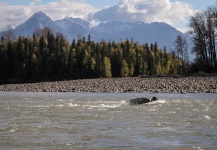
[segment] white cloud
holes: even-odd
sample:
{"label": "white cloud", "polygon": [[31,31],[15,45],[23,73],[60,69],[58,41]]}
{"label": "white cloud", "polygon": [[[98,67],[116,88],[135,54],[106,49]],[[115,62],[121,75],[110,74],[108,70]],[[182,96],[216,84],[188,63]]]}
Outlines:
{"label": "white cloud", "polygon": [[179,28],[178,26],[177,30],[181,31],[183,33],[187,33],[191,30],[190,29],[189,27],[185,27]]}
{"label": "white cloud", "polygon": [[1,24],[0,28],[4,28],[6,26],[10,24],[15,25],[17,25],[22,22],[19,21],[23,20],[22,21],[26,19],[26,17],[28,14],[30,10],[28,7],[22,6],[12,6],[8,5],[5,3],[0,3],[0,20]]}
{"label": "white cloud", "polygon": [[101,10],[92,15],[88,15],[90,20],[95,19],[93,20],[101,22],[108,21],[113,21],[132,22],[139,21],[147,23],[156,22],[164,22],[169,24],[173,26],[177,25],[181,23],[185,25],[187,21],[187,17],[193,15],[195,12],[191,7],[189,4],[180,2],[170,2],[170,0],[120,0],[119,4]]}
{"label": "white cloud", "polygon": [[85,19],[87,19],[91,22],[95,22],[95,24],[99,22],[109,21],[113,21],[132,22],[139,21],[148,23],[153,22],[164,22],[169,24],[173,26],[182,26],[179,24],[183,24],[183,27],[186,27],[188,16],[192,16],[195,12],[189,4],[180,2],[170,2],[170,0],[120,0],[118,4],[111,6],[107,6],[103,9],[99,10],[95,7],[89,4],[85,3],[85,0],[60,0],[57,2],[51,2],[47,4],[43,5],[41,4],[43,0],[32,0],[29,5],[9,5],[5,3],[0,3],[0,29],[10,24],[15,26],[19,25],[28,19],[30,16],[39,11],[43,11],[54,20],[61,19],[67,17],[79,17]]}
{"label": "white cloud", "polygon": [[31,1],[30,5],[34,5],[42,1],[43,0],[32,0],[32,3]]}
{"label": "white cloud", "polygon": [[53,2],[46,5],[40,6],[35,6],[36,11],[37,10],[40,10],[44,12],[54,20],[61,19],[67,17],[75,17],[84,18],[90,13],[97,10],[96,9],[96,8],[91,5],[87,4],[82,1],[74,0],[63,0],[59,2]]}
{"label": "white cloud", "polygon": [[10,24],[15,26],[19,25],[25,21],[32,15],[37,12],[42,11],[46,13],[49,17],[54,20],[61,19],[65,17],[76,17],[85,18],[88,14],[92,12],[97,11],[97,8],[93,7],[92,5],[88,4],[83,1],[73,0],[61,0],[57,2],[51,2],[45,5],[37,5],[35,4],[42,1],[40,0],[32,0],[32,2],[28,5],[9,5],[6,3],[1,3],[0,1],[0,20],[1,24],[0,25],[0,29]]}

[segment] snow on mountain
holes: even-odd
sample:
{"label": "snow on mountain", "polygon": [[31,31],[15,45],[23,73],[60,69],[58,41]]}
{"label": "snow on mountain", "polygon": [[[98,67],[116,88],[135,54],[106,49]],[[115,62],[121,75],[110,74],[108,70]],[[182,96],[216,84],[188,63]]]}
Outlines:
{"label": "snow on mountain", "polygon": [[35,30],[35,29],[39,29],[39,28],[41,29],[47,27],[51,28],[54,32],[61,32],[61,29],[52,21],[50,17],[49,17],[44,13],[40,11],[41,12],[36,13],[30,17],[27,21],[17,27],[14,31],[15,35],[20,36],[18,35],[28,36],[32,36],[32,35]]}
{"label": "snow on mountain", "polygon": [[166,46],[168,51],[173,47],[175,39],[176,39],[177,35],[181,34],[189,39],[189,37],[171,26],[165,23],[161,23],[157,22],[148,24],[143,22],[111,22],[101,23],[93,27],[91,27],[90,23],[86,21],[79,18],[67,18],[60,20],[54,21],[43,12],[38,12],[33,15],[25,22],[13,30],[12,30],[17,37],[20,35],[27,36],[32,36],[35,29],[48,27],[52,29],[54,33],[61,32],[70,42],[73,38],[76,39],[79,37],[87,36],[90,33],[92,40],[100,42],[102,39],[108,41],[114,41],[119,42],[120,40],[131,39],[135,42],[146,43],[153,43],[157,42],[159,47],[162,48]]}
{"label": "snow on mountain", "polygon": [[83,20],[79,18],[66,18],[64,19],[55,21],[55,24],[61,28],[62,29],[62,33],[64,33],[68,39],[72,39],[73,38],[77,39],[80,35],[80,37],[87,36],[87,34],[90,28],[90,23]]}
{"label": "snow on mountain", "polygon": [[148,43],[153,43],[157,42],[159,47],[163,48],[165,45],[168,49],[172,47],[177,35],[182,34],[180,35],[187,36],[182,33],[171,26],[165,23],[160,23],[156,22],[148,24],[147,23],[139,22],[132,22],[134,23],[129,22],[125,23],[121,22],[108,22],[106,23],[101,23],[90,30],[90,35],[92,35],[93,39],[97,41],[104,40],[108,41],[109,40],[113,41],[113,40],[117,42],[121,40],[125,40],[126,38],[131,39],[131,38],[135,41],[133,42]]}
{"label": "snow on mountain", "polygon": [[96,26],[91,29],[91,33],[95,34],[93,33],[97,32],[99,33],[103,33],[107,32],[105,33],[110,33],[111,30],[119,31],[123,32],[122,31],[130,30],[129,29],[133,28],[132,23],[115,22],[107,22],[105,23],[100,23],[100,24]]}
{"label": "snow on mountain", "polygon": [[68,17],[67,18],[60,20],[55,21],[55,22],[59,27],[64,28],[68,26],[68,24],[72,23],[77,24],[81,26],[87,30],[89,30],[91,25],[90,24],[89,22],[85,21],[80,18],[76,18]]}
{"label": "snow on mountain", "polygon": [[16,27],[12,25],[9,25],[1,29],[0,30],[1,32],[9,30],[15,29]]}

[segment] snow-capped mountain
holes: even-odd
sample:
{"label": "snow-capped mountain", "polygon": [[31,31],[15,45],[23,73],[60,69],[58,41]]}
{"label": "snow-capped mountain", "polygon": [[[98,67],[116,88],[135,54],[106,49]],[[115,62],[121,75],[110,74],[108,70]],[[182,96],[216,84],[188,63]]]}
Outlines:
{"label": "snow-capped mountain", "polygon": [[65,17],[67,18],[64,19],[55,21],[55,22],[59,27],[64,28],[68,28],[69,26],[69,24],[76,24],[81,26],[87,30],[89,30],[91,26],[89,22],[85,21],[80,18]]}
{"label": "snow-capped mountain", "polygon": [[48,27],[54,31],[57,32],[61,32],[61,29],[54,23],[50,17],[49,17],[44,13],[40,11],[41,12],[36,13],[30,17],[27,21],[20,25],[14,30],[14,34],[17,36],[21,35],[26,36],[32,36],[34,31],[36,30],[34,29],[39,29],[39,28],[41,29],[47,27]]}
{"label": "snow-capped mountain", "polygon": [[73,39],[73,38],[77,39],[79,37],[77,36],[84,37],[82,36],[87,36],[88,33],[90,29],[90,23],[79,18],[66,18],[64,19],[55,21],[54,23],[61,28],[63,34],[69,39]]}
{"label": "snow-capped mountain", "polygon": [[120,22],[108,22],[106,23],[101,23],[97,26],[93,27],[90,31],[90,35],[92,35],[94,40],[99,41],[103,39],[104,40],[108,41],[109,40],[113,41],[112,40],[116,41],[125,40],[127,37],[130,41],[131,37],[134,41],[134,42],[147,43],[153,43],[157,42],[159,47],[163,48],[165,46],[168,48],[172,46],[177,36],[177,35],[182,34],[180,35],[187,36],[182,33],[171,26],[165,23],[158,23],[158,22],[147,24],[148,23],[138,22],[129,23],[131,22],[126,23]]}
{"label": "snow-capped mountain", "polygon": [[17,27],[13,31],[16,36],[22,35],[25,36],[32,36],[35,29],[48,27],[52,29],[54,33],[61,32],[70,42],[73,38],[76,39],[79,37],[87,36],[89,33],[91,36],[93,41],[101,41],[102,39],[108,41],[114,41],[119,42],[120,40],[131,39],[135,42],[146,43],[153,43],[157,42],[159,47],[162,48],[165,46],[169,49],[172,47],[176,37],[180,34],[189,38],[189,37],[171,26],[165,23],[159,23],[157,22],[148,24],[141,22],[113,22],[101,23],[95,26],[91,27],[91,24],[88,22],[79,18],[67,18],[60,20],[54,21],[43,12],[38,12],[33,15],[25,22]]}

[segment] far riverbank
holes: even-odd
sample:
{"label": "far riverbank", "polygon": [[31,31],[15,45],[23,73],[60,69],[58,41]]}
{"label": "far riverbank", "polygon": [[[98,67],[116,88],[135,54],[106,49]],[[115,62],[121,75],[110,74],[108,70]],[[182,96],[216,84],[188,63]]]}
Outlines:
{"label": "far riverbank", "polygon": [[115,92],[140,92],[163,93],[217,93],[217,76],[191,76],[187,77],[146,77],[140,78],[142,77],[118,78],[105,78],[93,79],[71,80],[65,81],[43,82],[36,83],[14,84],[10,84],[0,85],[0,91],[4,91],[29,92],[110,92],[108,93]]}

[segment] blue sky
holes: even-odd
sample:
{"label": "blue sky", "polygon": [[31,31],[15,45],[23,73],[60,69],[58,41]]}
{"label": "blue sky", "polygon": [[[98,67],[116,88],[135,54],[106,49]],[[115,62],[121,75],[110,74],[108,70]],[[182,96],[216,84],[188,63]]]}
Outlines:
{"label": "blue sky", "polygon": [[[202,10],[206,9],[209,6],[214,5],[216,4],[216,0],[169,0],[172,2],[178,1],[187,3],[191,5],[192,5],[193,9]],[[111,5],[117,5],[119,2],[119,0],[83,0],[87,3],[99,8],[103,8],[104,6]],[[28,5],[33,1],[29,0],[0,0],[0,2],[5,2],[11,5]],[[50,2],[57,2],[60,0],[43,0],[37,3],[40,4],[46,4]]]}
{"label": "blue sky", "polygon": [[[202,10],[206,10],[207,7],[211,6],[216,4],[216,0],[179,0],[181,2],[189,3],[193,8],[193,9]],[[177,0],[170,0],[173,2],[177,1]]]}
{"label": "blue sky", "polygon": [[208,6],[216,5],[216,0],[0,0],[0,29],[4,28],[5,26],[10,25],[16,26],[22,23],[29,18],[33,14],[39,11],[43,11],[54,20],[62,19],[66,17],[78,17],[84,19],[93,23],[108,21],[117,21],[130,22],[139,21],[148,23],[153,22],[165,22],[176,28],[181,31],[186,31],[189,17],[195,14],[196,12],[206,10]]}

